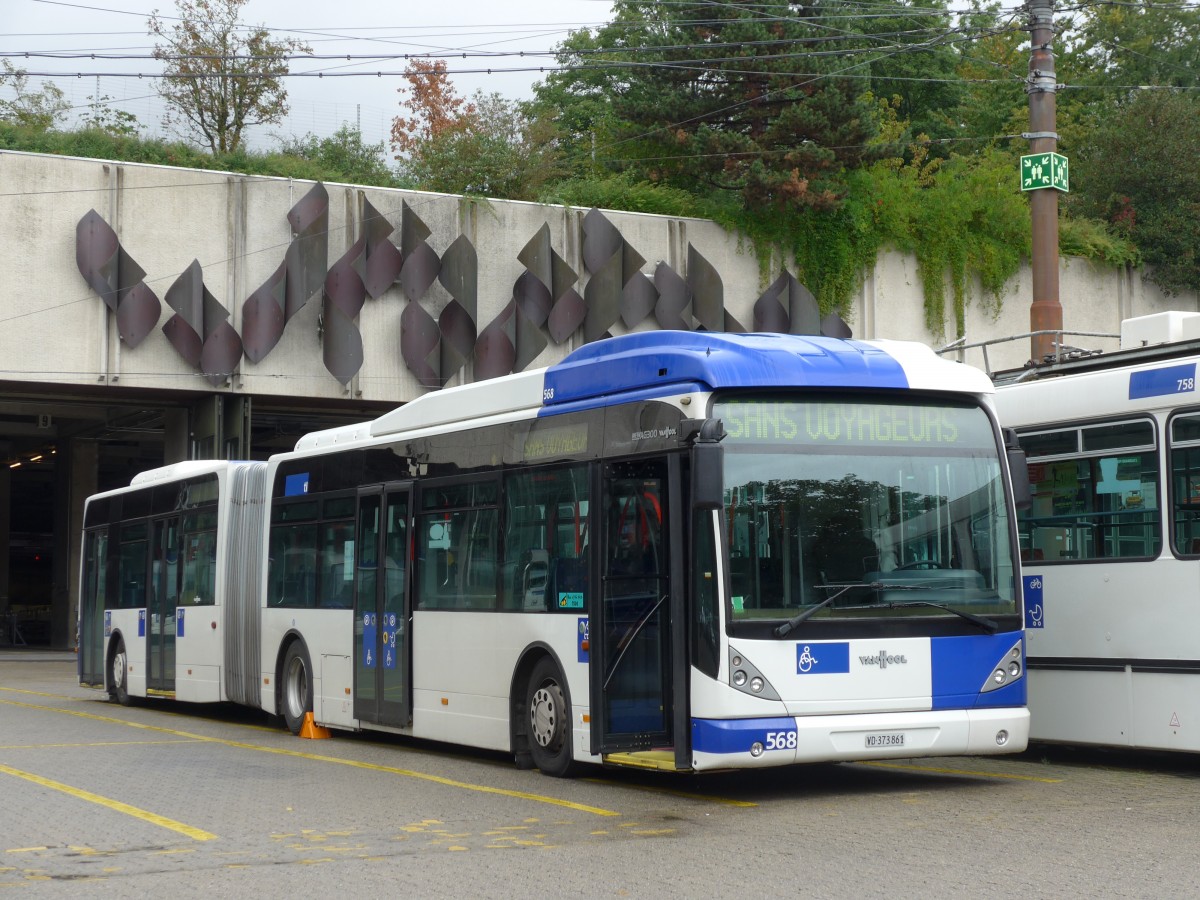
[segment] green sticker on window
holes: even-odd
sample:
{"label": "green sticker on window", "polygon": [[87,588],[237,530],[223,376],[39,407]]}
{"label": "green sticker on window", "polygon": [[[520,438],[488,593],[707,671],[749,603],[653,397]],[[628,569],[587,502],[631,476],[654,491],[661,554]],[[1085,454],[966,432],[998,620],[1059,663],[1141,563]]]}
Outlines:
{"label": "green sticker on window", "polygon": [[562,609],[582,609],[584,606],[584,596],[582,592],[560,592],[558,595],[558,607]]}

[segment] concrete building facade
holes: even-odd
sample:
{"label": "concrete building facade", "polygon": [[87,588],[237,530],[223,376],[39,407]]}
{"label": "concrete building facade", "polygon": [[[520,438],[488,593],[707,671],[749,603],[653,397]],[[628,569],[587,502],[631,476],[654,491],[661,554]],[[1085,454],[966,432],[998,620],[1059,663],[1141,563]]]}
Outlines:
{"label": "concrete building facade", "polygon": [[[838,323],[822,322],[786,260],[765,272],[748,244],[710,221],[551,206],[0,151],[0,225],[5,247],[0,299],[0,640],[73,645],[79,526],[85,496],[126,483],[139,470],[187,458],[261,458],[288,449],[307,431],[374,417],[433,389],[553,363],[589,339],[661,327],[812,332]],[[1197,296],[1166,297],[1136,272],[1067,259],[1061,267],[1065,329],[1118,334],[1122,319],[1173,309],[1200,310]],[[920,275],[911,256],[885,251],[844,316],[855,336],[917,340],[941,349],[955,335],[931,334],[925,326]],[[1028,331],[1028,269],[1012,282],[999,308],[977,301],[968,306],[965,341],[971,343]],[[987,364],[992,370],[1021,366],[1029,354],[1028,340],[988,348]],[[1068,342],[1103,349],[1117,346],[1114,338],[1067,338]],[[983,350],[972,348],[955,353],[964,362],[984,366]]]}

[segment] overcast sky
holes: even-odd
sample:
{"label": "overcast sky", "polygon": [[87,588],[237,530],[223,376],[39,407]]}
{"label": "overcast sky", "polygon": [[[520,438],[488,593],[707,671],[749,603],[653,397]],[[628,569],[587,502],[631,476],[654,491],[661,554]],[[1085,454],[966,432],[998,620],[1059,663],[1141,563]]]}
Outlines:
{"label": "overcast sky", "polygon": [[[432,0],[385,3],[374,0],[342,0],[341,4],[308,0],[249,0],[242,12],[243,23],[271,27],[278,37],[300,37],[318,54],[436,54],[445,57],[455,85],[464,97],[479,89],[519,100],[531,96],[531,84],[545,76],[529,69],[553,64],[553,58],[511,56],[454,58],[454,53],[548,52],[573,29],[604,24],[611,12],[611,0]],[[76,107],[84,108],[98,91],[138,117],[144,131],[157,132],[162,106],[151,80],[102,73],[150,73],[162,70],[153,59],[102,60],[13,57],[28,52],[87,52],[147,55],[154,49],[145,24],[155,9],[165,18],[176,15],[174,0],[0,0],[0,50],[18,67],[32,73],[48,73]],[[284,125],[259,130],[253,142],[260,150],[275,145],[270,133],[330,135],[342,122],[359,122],[367,142],[383,141],[398,110],[400,75],[342,77],[348,72],[402,72],[405,60],[342,60],[294,61],[293,72],[326,72],[327,78],[296,77],[287,80],[291,112]]]}

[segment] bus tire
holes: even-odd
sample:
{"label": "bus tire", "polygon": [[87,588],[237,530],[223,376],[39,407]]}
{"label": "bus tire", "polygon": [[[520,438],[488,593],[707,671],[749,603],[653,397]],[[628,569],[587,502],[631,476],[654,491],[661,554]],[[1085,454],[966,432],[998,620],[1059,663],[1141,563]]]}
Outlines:
{"label": "bus tire", "polygon": [[281,709],[286,726],[293,735],[300,735],[306,714],[313,712],[313,690],[311,661],[306,647],[303,641],[297,640],[290,645],[285,655],[281,680]]}
{"label": "bus tire", "polygon": [[128,692],[128,659],[123,641],[119,639],[111,662],[110,671],[112,682],[109,693],[111,699],[123,706],[132,706],[132,700]]}
{"label": "bus tire", "polygon": [[555,777],[572,777],[577,771],[577,766],[572,757],[572,738],[571,715],[564,686],[565,680],[553,660],[545,656],[534,666],[528,685],[524,709],[529,733],[529,748],[533,763],[543,774]]}

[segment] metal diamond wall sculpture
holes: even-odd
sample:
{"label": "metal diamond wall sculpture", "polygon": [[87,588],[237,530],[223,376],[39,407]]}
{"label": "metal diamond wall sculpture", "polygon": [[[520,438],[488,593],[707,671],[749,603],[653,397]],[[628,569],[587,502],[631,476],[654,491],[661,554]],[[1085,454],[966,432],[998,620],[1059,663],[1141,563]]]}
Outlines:
{"label": "metal diamond wall sculpture", "polygon": [[145,273],[122,247],[114,230],[93,208],[78,222],[76,232],[76,263],[83,277],[115,315],[120,338],[131,348],[138,346],[154,327],[161,315],[161,302],[143,280]]}
{"label": "metal diamond wall sculpture", "polygon": [[584,322],[586,311],[584,300],[574,288],[577,276],[573,268],[553,250],[549,225],[544,223],[517,256],[526,269],[514,282],[512,300],[485,330],[476,351],[476,378],[493,377],[515,371],[523,371],[549,344],[543,329],[556,344],[564,343]]}
{"label": "metal diamond wall sculpture", "polygon": [[361,333],[355,321],[363,307],[367,296],[377,299],[390,288],[400,274],[402,260],[401,253],[388,239],[393,229],[383,216],[364,197],[362,234],[346,253],[331,266],[324,282],[322,310],[322,348],[325,367],[345,387],[363,365],[363,346]]}
{"label": "metal diamond wall sculpture", "polygon": [[655,318],[660,328],[668,330],[692,331],[691,313],[692,293],[684,279],[665,262],[659,262],[654,272],[654,285],[658,293],[658,299],[654,309]]}
{"label": "metal diamond wall sculpture", "polygon": [[420,301],[438,276],[442,262],[426,241],[432,232],[406,203],[402,202],[401,219],[401,248],[403,264],[400,274],[400,284],[408,301],[401,315],[401,355],[407,367],[425,388],[440,388],[445,383],[441,375],[440,331],[436,320],[421,306]]}
{"label": "metal diamond wall sculpture", "polygon": [[442,386],[464,367],[472,357],[477,337],[477,324],[478,263],[476,249],[465,235],[460,235],[443,254],[438,279],[452,298],[439,315],[438,324],[441,340],[440,378]]}
{"label": "metal diamond wall sculpture", "polygon": [[162,330],[171,344],[184,359],[200,371],[212,385],[216,386],[230,377],[242,356],[242,341],[228,321],[229,313],[213,296],[204,285],[202,268],[196,259],[166,292],[165,301],[176,312],[164,325]]}
{"label": "metal diamond wall sculpture", "polygon": [[277,345],[287,324],[322,287],[328,267],[328,194],[323,184],[318,183],[287,213],[293,236],[282,264],[243,304],[242,329],[246,356],[257,364]]}
{"label": "metal diamond wall sculpture", "polygon": [[715,268],[689,241],[686,283],[692,294],[693,314],[701,329],[709,331],[745,332],[743,325],[725,309],[723,297],[723,281]]}
{"label": "metal diamond wall sculpture", "polygon": [[758,332],[774,332],[798,335],[822,335],[831,337],[848,338],[853,335],[849,327],[835,312],[822,317],[815,296],[785,268],[779,276],[755,303],[753,308],[754,330]]}
{"label": "metal diamond wall sculpture", "polygon": [[591,209],[583,219],[582,253],[589,280],[585,289],[586,313],[584,324],[584,339],[588,343],[609,335],[608,330],[620,317],[626,328],[633,328],[654,310],[659,297],[655,285],[640,269],[646,262],[624,239],[616,227],[597,209]]}

